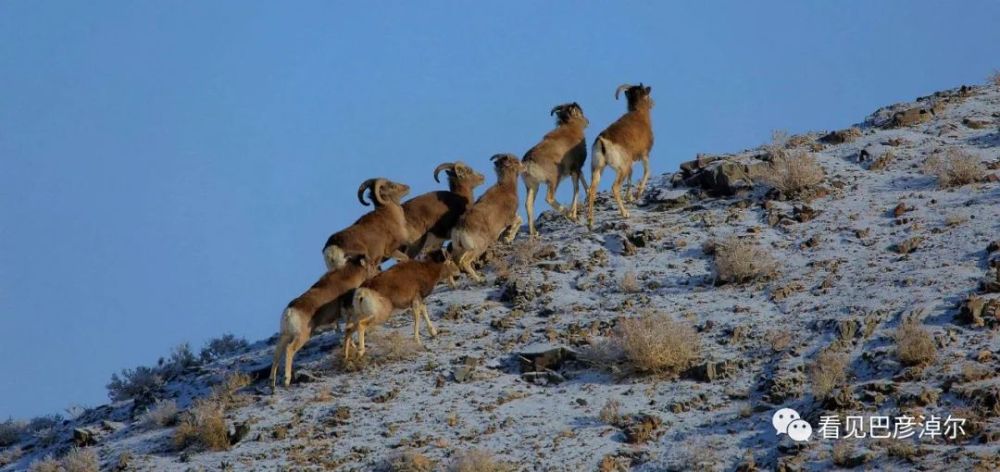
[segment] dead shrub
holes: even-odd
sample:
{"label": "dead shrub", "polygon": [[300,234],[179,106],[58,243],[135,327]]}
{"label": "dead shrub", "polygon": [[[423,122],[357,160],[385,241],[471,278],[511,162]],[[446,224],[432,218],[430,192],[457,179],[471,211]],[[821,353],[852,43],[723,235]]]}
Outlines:
{"label": "dead shrub", "polygon": [[88,448],[74,448],[61,459],[62,472],[100,472],[100,464],[98,456],[95,450]]}
{"label": "dead shrub", "polygon": [[175,431],[173,439],[175,446],[179,451],[195,445],[208,450],[219,451],[228,449],[229,445],[228,438],[228,432],[225,421],[223,404],[217,400],[207,399],[200,399],[183,415]]}
{"label": "dead shrub", "polygon": [[515,470],[514,466],[498,460],[491,452],[485,450],[475,449],[469,451],[463,452],[456,455],[448,467],[448,471],[453,472],[506,472]]}
{"label": "dead shrub", "polygon": [[814,155],[802,149],[787,150],[775,147],[769,151],[770,161],[757,175],[758,180],[788,196],[793,197],[798,195],[819,185],[825,179],[825,174]]}
{"label": "dead shrub", "polygon": [[654,374],[675,376],[692,365],[698,358],[700,350],[700,340],[698,334],[690,324],[675,320],[666,314],[654,311],[647,311],[634,318],[623,318],[618,321],[610,338],[591,347],[583,352],[583,357],[595,364],[618,370],[624,370],[642,374]]}
{"label": "dead shrub", "polygon": [[902,364],[909,366],[926,364],[932,361],[936,355],[936,346],[931,335],[920,323],[915,317],[909,317],[904,319],[894,335],[897,357]]}
{"label": "dead shrub", "polygon": [[606,424],[614,426],[620,424],[622,416],[621,411],[621,403],[615,399],[609,399],[601,409],[599,415],[600,420]]}
{"label": "dead shrub", "polygon": [[29,466],[28,472],[64,472],[59,461],[50,456],[43,457],[45,458],[33,461]]}
{"label": "dead shrub", "polygon": [[638,281],[635,271],[630,270],[625,272],[619,282],[619,288],[622,293],[637,293],[642,289]]}
{"label": "dead shrub", "polygon": [[401,333],[397,330],[392,330],[374,337],[373,344],[376,348],[373,354],[374,361],[383,364],[410,360],[418,356],[423,349],[411,335],[406,335]]}
{"label": "dead shrub", "polygon": [[715,250],[715,262],[718,281],[725,283],[744,283],[759,279],[767,279],[776,274],[777,264],[773,257],[763,248],[753,241],[731,236],[721,242],[717,243]]}
{"label": "dead shrub", "polygon": [[158,402],[142,416],[141,422],[144,427],[151,428],[172,426],[176,424],[178,419],[179,410],[174,400],[171,399]]}
{"label": "dead shrub", "polygon": [[385,462],[378,470],[382,472],[433,472],[435,465],[433,461],[417,451],[404,451],[404,452],[396,454],[388,458]]}
{"label": "dead shrub", "polygon": [[10,418],[0,424],[0,448],[6,447],[17,443],[25,432],[27,426],[24,422],[16,421]]}
{"label": "dead shrub", "polygon": [[225,377],[223,381],[213,387],[211,396],[225,408],[229,408],[243,403],[241,397],[237,392],[241,389],[248,386],[252,383],[251,377],[247,374],[240,372],[236,372]]}
{"label": "dead shrub", "polygon": [[944,154],[937,152],[933,154],[925,160],[921,170],[924,174],[936,177],[939,186],[943,188],[950,188],[979,182],[986,173],[986,169],[979,157],[965,150],[952,148],[947,150]]}
{"label": "dead shrub", "polygon": [[820,351],[810,368],[810,375],[814,396],[818,399],[826,399],[835,389],[843,384],[847,379],[847,368],[849,364],[849,359],[846,354],[838,352],[830,346]]}

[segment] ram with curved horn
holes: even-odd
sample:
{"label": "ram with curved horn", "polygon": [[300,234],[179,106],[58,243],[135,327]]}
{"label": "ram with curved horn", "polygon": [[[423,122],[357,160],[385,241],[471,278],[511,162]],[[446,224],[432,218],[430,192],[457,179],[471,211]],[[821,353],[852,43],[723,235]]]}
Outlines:
{"label": "ram with curved horn", "polygon": [[369,192],[368,198],[375,208],[360,218],[352,225],[330,236],[323,249],[324,260],[328,270],[336,270],[342,268],[351,257],[363,256],[371,268],[378,267],[385,258],[392,257],[403,260],[408,258],[397,249],[409,238],[404,214],[400,201],[409,191],[409,186],[382,178],[374,178],[363,181],[358,190],[358,200],[365,205],[369,205],[365,198],[365,191]]}
{"label": "ram with curved horn", "polygon": [[[546,200],[552,208],[575,221],[577,217],[577,200],[580,187],[587,188],[582,169],[586,158],[586,143],[584,130],[590,124],[579,104],[573,102],[555,106],[550,112],[550,116],[556,116],[556,127],[545,135],[540,142],[527,151],[522,160],[524,167],[523,178],[526,190],[525,210],[528,218],[529,234],[535,237],[534,201],[540,185],[544,183],[547,188]],[[559,184],[567,175],[572,180],[574,193],[571,205],[568,210],[557,202],[555,196]]]}
{"label": "ram with curved horn", "polygon": [[415,197],[403,203],[402,207],[406,219],[409,237],[403,249],[407,256],[412,258],[426,251],[439,248],[450,236],[451,230],[473,201],[475,188],[484,183],[485,177],[461,161],[441,163],[434,170],[433,175],[435,182],[440,182],[439,175],[443,170],[447,177],[449,189],[429,192]]}
{"label": "ram with curved horn", "polygon": [[491,157],[497,176],[497,183],[488,189],[462,216],[451,233],[453,251],[452,256],[457,266],[478,283],[483,280],[471,265],[477,260],[503,235],[506,241],[512,241],[520,227],[521,220],[517,213],[518,202],[517,185],[518,178],[525,168],[516,156],[509,154],[498,154]]}
{"label": "ram with curved horn", "polygon": [[381,196],[382,192],[381,189],[387,180],[380,178],[372,178],[365,181],[359,186],[357,194],[359,201],[365,206],[369,206],[369,202],[365,200],[364,196],[365,190],[371,190],[369,199],[373,202],[384,204]]}
{"label": "ram with curved horn", "polygon": [[[651,86],[623,84],[616,89],[615,95],[616,101],[623,91],[628,103],[626,113],[598,135],[593,144],[591,156],[591,180],[587,195],[588,215],[588,226],[593,229],[594,221],[594,206],[603,168],[610,166],[617,172],[612,187],[612,193],[622,217],[628,218],[629,214],[622,197],[622,183],[626,184],[625,201],[631,202],[640,198],[645,190],[650,175],[649,156],[653,143],[653,134],[650,115],[654,104],[651,94]],[[641,162],[643,166],[643,175],[634,194],[631,190],[631,177],[633,165],[637,162]]]}

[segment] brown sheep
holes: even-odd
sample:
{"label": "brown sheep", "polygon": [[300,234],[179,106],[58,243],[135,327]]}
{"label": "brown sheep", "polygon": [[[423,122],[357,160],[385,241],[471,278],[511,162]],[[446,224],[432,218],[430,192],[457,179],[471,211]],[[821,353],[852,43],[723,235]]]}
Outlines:
{"label": "brown sheep", "polygon": [[326,273],[304,293],[290,302],[282,314],[279,338],[275,348],[270,376],[272,388],[276,385],[277,373],[279,364],[284,356],[284,385],[288,386],[291,380],[293,357],[305,344],[317,328],[334,324],[339,331],[345,294],[360,286],[368,278],[373,275],[370,264],[365,261],[363,256],[349,258],[344,267]]}
{"label": "brown sheep", "polygon": [[432,191],[413,198],[402,204],[408,227],[409,241],[405,248],[406,256],[413,258],[429,248],[434,249],[440,248],[443,242],[449,238],[451,230],[474,200],[473,190],[485,182],[484,176],[465,164],[460,162],[440,164],[434,171],[434,178],[437,182],[439,174],[443,169],[448,177],[449,190]]}
{"label": "brown sheep", "polygon": [[640,197],[644,191],[649,179],[649,154],[653,145],[653,136],[650,113],[655,101],[650,97],[651,87],[641,84],[634,86],[626,84],[618,87],[615,94],[616,100],[623,89],[628,102],[628,111],[615,122],[599,134],[593,145],[591,165],[592,177],[588,194],[588,226],[593,229],[595,198],[604,166],[609,165],[616,171],[616,178],[612,185],[612,192],[622,217],[628,218],[629,214],[622,200],[621,191],[622,182],[626,182],[631,188],[631,174],[634,163],[641,160],[643,167],[643,176],[634,195],[626,188],[626,198],[629,202]]}
{"label": "brown sheep", "polygon": [[411,309],[414,319],[414,336],[418,344],[422,345],[419,331],[421,315],[425,321],[431,336],[437,336],[437,331],[430,319],[424,300],[442,279],[452,277],[458,271],[451,259],[442,249],[429,254],[426,260],[411,260],[399,263],[366,282],[359,288],[354,290],[351,313],[345,330],[344,347],[344,359],[349,360],[351,348],[354,344],[351,337],[354,332],[358,333],[358,357],[365,355],[365,333],[369,327],[381,325],[393,315],[407,309]]}
{"label": "brown sheep", "polygon": [[[583,175],[582,168],[586,158],[586,143],[584,131],[589,124],[580,106],[576,102],[555,106],[549,114],[557,116],[556,128],[546,134],[541,141],[529,150],[522,159],[524,166],[523,178],[527,192],[525,204],[530,236],[536,236],[534,216],[534,200],[540,184],[545,183],[547,187],[546,200],[552,208],[564,214],[574,222],[577,217],[577,199],[580,186],[586,189],[587,185]],[[573,197],[571,207],[568,212],[556,201],[555,194],[561,180],[568,175],[573,183]]]}
{"label": "brown sheep", "polygon": [[364,197],[364,192],[370,189],[370,198],[375,206],[374,210],[364,215],[349,227],[330,236],[322,250],[328,270],[335,270],[344,266],[351,256],[364,256],[367,263],[374,267],[378,267],[385,258],[392,257],[404,261],[408,257],[398,250],[409,238],[405,216],[399,201],[410,191],[408,185],[389,181],[383,178],[367,179],[358,189],[358,199],[364,206],[369,204]]}
{"label": "brown sheep", "polygon": [[458,266],[475,281],[480,282],[483,280],[471,265],[490,248],[506,230],[505,239],[509,242],[514,239],[522,221],[517,212],[518,203],[517,184],[518,177],[524,169],[518,158],[510,154],[497,154],[490,158],[494,163],[498,181],[481,196],[461,218],[451,234],[454,260]]}

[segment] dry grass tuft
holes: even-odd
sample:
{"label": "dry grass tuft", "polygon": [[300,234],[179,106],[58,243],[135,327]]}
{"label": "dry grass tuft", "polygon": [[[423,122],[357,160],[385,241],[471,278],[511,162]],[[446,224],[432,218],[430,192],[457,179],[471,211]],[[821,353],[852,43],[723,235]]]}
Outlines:
{"label": "dry grass tuft", "polygon": [[88,448],[84,449],[78,448],[74,448],[61,459],[62,472],[100,472],[100,463],[99,458],[95,450]]}
{"label": "dry grass tuft", "polygon": [[6,447],[17,443],[25,432],[26,430],[26,423],[9,419],[3,422],[0,422],[0,448]]}
{"label": "dry grass tuft", "polygon": [[770,162],[755,175],[757,179],[788,196],[794,197],[819,185],[825,179],[825,173],[813,154],[801,149],[787,150],[775,146],[769,147]]}
{"label": "dry grass tuft", "polygon": [[50,456],[47,456],[42,459],[33,461],[29,466],[28,472],[64,472],[59,461]]}
{"label": "dry grass tuft", "polygon": [[202,399],[197,401],[183,416],[175,431],[173,439],[175,446],[179,451],[195,445],[208,450],[219,451],[228,449],[229,445],[227,429],[224,416],[224,405],[219,400]]}
{"label": "dry grass tuft", "polygon": [[826,399],[835,389],[843,384],[847,379],[847,368],[849,364],[849,359],[847,355],[836,351],[832,347],[828,347],[819,353],[811,366],[809,371],[814,395],[817,399]]}
{"label": "dry grass tuft", "polygon": [[491,452],[483,450],[476,449],[457,454],[448,467],[448,472],[506,472],[516,470],[513,466],[498,460]]}
{"label": "dry grass tuft", "polygon": [[247,374],[240,372],[236,372],[225,377],[223,381],[213,387],[211,397],[222,405],[223,409],[226,409],[244,404],[247,399],[242,395],[238,394],[239,390],[248,386],[252,383],[251,377]]}
{"label": "dry grass tuft", "polygon": [[641,291],[641,287],[636,274],[634,270],[630,270],[625,272],[619,282],[619,288],[622,293],[637,293]]}
{"label": "dry grass tuft", "polygon": [[379,363],[390,363],[404,361],[414,359],[423,351],[423,347],[418,344],[412,335],[403,334],[397,330],[392,330],[378,336],[373,339],[373,343],[376,349],[373,355],[375,361]]}
{"label": "dry grass tuft", "polygon": [[387,459],[385,463],[377,470],[385,472],[433,472],[436,463],[417,451],[405,451],[394,455]]}
{"label": "dry grass tuft", "polygon": [[989,77],[988,79],[989,83],[996,86],[1000,86],[1000,70],[995,70]]}
{"label": "dry grass tuft", "polygon": [[647,311],[634,318],[623,318],[619,320],[610,338],[591,347],[584,352],[583,356],[594,364],[610,367],[615,370],[624,370],[642,374],[653,374],[675,376],[692,365],[698,358],[700,350],[700,339],[696,331],[690,324],[676,320],[665,314],[654,311]]}
{"label": "dry grass tuft", "polygon": [[959,149],[949,149],[943,154],[935,153],[926,159],[922,168],[923,174],[935,176],[941,188],[950,188],[979,182],[986,173],[986,169],[979,157],[967,151]]}
{"label": "dry grass tuft", "polygon": [[731,236],[725,240],[716,244],[715,253],[715,262],[718,280],[725,283],[744,283],[759,279],[766,279],[774,276],[777,270],[777,263],[771,255],[763,248],[753,241]]}
{"label": "dry grass tuft", "polygon": [[609,399],[601,409],[599,415],[600,420],[606,424],[611,425],[618,425],[621,421],[622,417],[621,410],[621,403],[615,399]]}
{"label": "dry grass tuft", "polygon": [[936,355],[936,346],[931,335],[920,323],[915,317],[907,317],[896,331],[894,337],[896,344],[897,357],[902,364],[909,366],[926,364],[932,361]]}
{"label": "dry grass tuft", "polygon": [[175,401],[171,399],[158,402],[142,416],[141,423],[144,427],[150,428],[165,427],[176,425],[178,418],[179,410]]}

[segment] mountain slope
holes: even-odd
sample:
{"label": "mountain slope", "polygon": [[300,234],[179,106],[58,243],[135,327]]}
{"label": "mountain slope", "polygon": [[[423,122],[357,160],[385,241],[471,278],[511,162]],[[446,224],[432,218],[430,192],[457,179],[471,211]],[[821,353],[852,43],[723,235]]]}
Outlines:
{"label": "mountain slope", "polygon": [[[742,469],[819,470],[835,464],[885,468],[996,468],[1000,444],[1000,338],[993,304],[978,317],[962,316],[960,308],[972,293],[992,300],[989,243],[1000,238],[1000,185],[987,168],[978,183],[942,189],[937,178],[921,172],[927,159],[959,149],[994,170],[1000,160],[1000,85],[951,90],[877,111],[853,132],[796,136],[776,146],[811,151],[826,175],[807,201],[779,195],[763,184],[741,185],[701,178],[728,164],[761,178],[776,147],[759,148],[687,166],[685,173],[661,175],[628,221],[621,220],[606,195],[601,195],[595,232],[547,211],[539,223],[540,240],[500,247],[483,286],[463,279],[455,290],[441,285],[427,302],[440,333],[423,351],[409,347],[410,315],[401,315],[373,335],[372,362],[345,366],[339,359],[339,334],[329,332],[315,337],[296,358],[296,367],[314,374],[273,393],[260,376],[270,363],[274,339],[258,342],[239,354],[184,370],[169,382],[160,396],[173,397],[183,409],[232,372],[244,372],[257,382],[240,390],[225,414],[227,427],[247,426],[243,439],[224,452],[177,451],[173,427],[146,427],[131,417],[131,400],[96,408],[54,429],[46,438],[20,441],[21,457],[0,470],[19,470],[47,454],[61,454],[71,441],[73,428],[91,428],[102,463],[112,468],[124,451],[132,453],[129,470],[320,469],[370,470],[409,450],[442,466],[469,449],[486,449],[519,470],[588,470],[629,466],[638,470]],[[659,310],[698,329],[700,361],[677,378],[608,371],[581,359],[555,359],[551,369],[525,375],[522,356],[564,346],[579,354],[613,334],[617,318]],[[822,415],[953,415],[968,419],[965,438],[955,441],[929,440],[813,439],[800,444],[774,432],[771,415],[782,407],[794,408],[815,427]],[[741,284],[719,284],[712,250],[733,235],[762,247],[777,263],[776,274]],[[905,366],[897,354],[897,330],[908,316],[931,335],[934,359],[918,366]],[[847,364],[846,373],[826,399],[816,399],[817,369],[838,369],[816,361],[827,347]],[[610,402],[624,415],[646,413],[660,420],[609,421],[600,411]],[[706,189],[671,186],[683,178],[706,183]],[[898,245],[919,237],[919,247],[905,255]],[[643,428],[652,433],[647,441],[631,445]]]}

